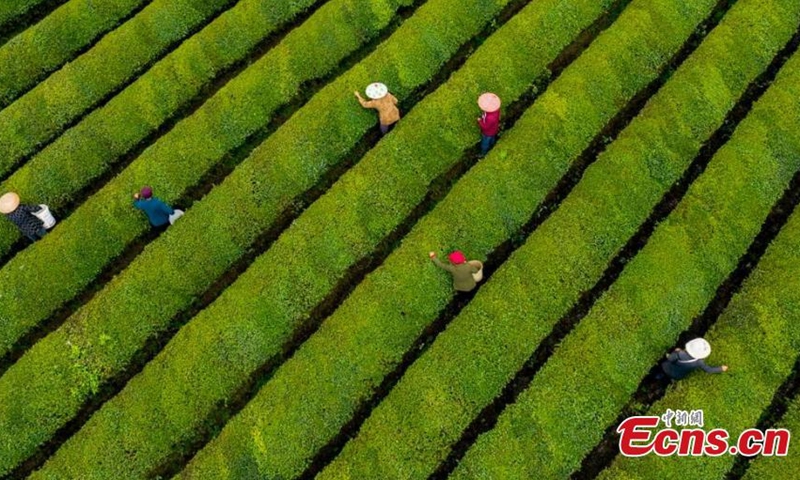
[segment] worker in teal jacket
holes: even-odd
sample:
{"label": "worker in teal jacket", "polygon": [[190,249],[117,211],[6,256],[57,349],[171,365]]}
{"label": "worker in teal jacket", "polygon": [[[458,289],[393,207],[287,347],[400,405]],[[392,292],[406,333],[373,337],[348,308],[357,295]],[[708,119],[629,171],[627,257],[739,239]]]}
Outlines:
{"label": "worker in teal jacket", "polygon": [[134,194],[134,200],[133,204],[135,208],[144,211],[153,227],[160,230],[165,229],[170,225],[170,216],[176,213],[174,209],[159,199],[153,196],[153,191],[151,187],[145,185],[139,193]]}

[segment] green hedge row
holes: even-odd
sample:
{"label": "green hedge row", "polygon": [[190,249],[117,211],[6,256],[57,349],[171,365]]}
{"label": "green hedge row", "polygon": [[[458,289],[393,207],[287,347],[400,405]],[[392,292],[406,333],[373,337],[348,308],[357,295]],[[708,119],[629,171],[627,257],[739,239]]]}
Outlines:
{"label": "green hedge row", "polygon": [[[760,480],[764,479],[779,480],[794,480],[800,470],[800,455],[797,455],[797,443],[796,438],[790,445],[789,455],[784,457],[760,457],[753,460],[749,469],[743,478],[745,480]],[[800,301],[796,297],[799,290],[795,285],[800,272],[796,266],[796,257],[785,261],[792,264],[778,271],[777,276],[789,272],[789,268],[794,267],[789,276],[779,277],[786,286],[794,287],[794,290],[783,292],[780,298],[773,298],[770,308],[780,311],[780,314],[787,315],[779,309],[785,306],[785,299],[790,299],[796,306]],[[795,398],[786,413],[775,428],[786,428],[794,435],[800,431],[800,398]],[[773,253],[774,256],[788,257],[790,253],[796,255],[800,248],[800,243],[794,238],[785,238],[789,236],[797,236],[798,228],[796,222],[797,212],[785,228],[791,233],[780,233],[785,237],[781,241],[781,247],[772,247],[777,250],[792,241],[792,252]],[[800,317],[793,309],[787,314],[792,315],[788,320],[796,325]],[[752,305],[762,305],[767,302],[762,301],[757,304],[753,301]],[[761,351],[752,355],[762,355]],[[754,291],[759,287],[753,287]],[[767,343],[766,349],[770,348]]]}
{"label": "green hedge row", "polygon": [[[800,119],[800,104],[790,101],[800,93],[800,55],[789,64],[776,83],[742,123],[730,142],[719,151],[704,173],[690,188],[684,200],[657,229],[644,249],[626,267],[625,271],[569,336],[565,338],[525,392],[500,416],[496,428],[479,438],[457,468],[453,478],[483,478],[500,475],[518,479],[533,475],[543,478],[563,478],[580,465],[581,458],[601,439],[607,426],[611,424],[645,375],[715,295],[716,289],[737,264],[800,164],[800,135],[795,127]],[[748,10],[744,23],[778,31],[787,23],[795,25],[797,5],[789,0],[778,2],[740,2],[741,11]],[[524,256],[520,267],[538,266],[541,256]],[[733,44],[738,42],[736,34],[726,39]],[[692,472],[690,478],[709,478]],[[630,194],[626,188],[619,195]]]}
{"label": "green hedge row", "polygon": [[[451,0],[433,0],[424,5],[369,57],[316,95],[243,164],[160,239],[148,248],[130,267],[56,333],[41,342],[3,377],[5,387],[0,387],[0,395],[13,404],[1,417],[15,423],[0,428],[18,432],[19,438],[44,439],[74,414],[84,399],[91,394],[92,386],[123,370],[148,336],[167,327],[173,315],[185,307],[253,243],[292,199],[315,183],[326,168],[342,160],[361,137],[377,124],[376,114],[362,109],[351,93],[378,77],[387,81],[401,100],[428,82],[464,43],[479,33],[503,7],[502,3],[477,0],[462,2]],[[312,21],[325,35],[349,25],[367,22],[369,18],[389,22],[393,4],[378,0],[337,1],[338,9],[324,7]],[[28,367],[38,362],[38,358],[47,359],[53,376],[31,385]],[[66,340],[76,347],[85,369],[74,373],[64,350]],[[15,385],[24,378],[31,399],[22,400]],[[295,44],[290,50],[307,57],[309,51]],[[158,462],[161,457],[146,458],[143,452],[140,461]],[[147,466],[118,464],[118,468],[143,468]],[[147,448],[164,444],[147,441]],[[362,11],[360,23],[353,20]],[[524,91],[527,79],[517,89]],[[259,187],[268,181],[271,188]]]}
{"label": "green hedge row", "polygon": [[[331,318],[279,370],[244,411],[227,425],[219,437],[198,454],[184,473],[184,478],[213,478],[216,472],[230,472],[230,477],[291,477],[302,471],[319,448],[333,438],[388,372],[395,367],[409,346],[452,296],[449,277],[431,265],[425,253],[432,248],[455,248],[462,239],[473,254],[480,252],[482,257],[518,230],[570,165],[622,105],[658,75],[658,71],[709,10],[696,9],[693,23],[684,16],[661,16],[643,2],[634,2],[618,21],[558,79],[506,135],[494,152],[457,184],[447,199],[425,218],[375,274],[369,275]],[[413,478],[418,474],[413,460],[423,446],[408,457],[403,457],[400,471],[381,470],[376,457],[371,458],[369,470],[354,472],[351,478]],[[569,15],[556,6],[548,17],[533,16],[545,29],[556,18],[577,18],[581,11],[598,14],[597,6],[588,2],[571,4]],[[225,308],[216,311],[214,334],[199,326],[194,335],[203,338],[222,338],[235,320],[223,321]],[[336,228],[329,221],[319,228],[327,229],[322,242],[329,242],[355,227],[350,220]],[[293,244],[276,246],[263,261],[275,261],[283,251],[299,247],[299,237],[287,237]],[[321,282],[309,274],[313,268],[300,270],[291,277],[304,282]],[[653,14],[662,26],[658,29],[641,28],[642,20]],[[517,48],[520,34],[510,30],[506,39],[508,49]],[[301,247],[305,256],[322,247],[315,241]],[[389,189],[391,178],[370,187],[378,193]],[[360,217],[361,222],[383,221],[385,213]],[[203,364],[219,366],[222,349]],[[326,251],[326,256],[342,255],[340,245]],[[183,342],[180,350],[189,352],[194,343]],[[268,311],[267,321],[276,321],[274,310]],[[363,212],[370,210],[367,203],[354,207]],[[208,376],[208,367],[196,367]],[[175,376],[184,368],[171,368]],[[265,308],[250,301],[251,308]],[[463,118],[471,119],[465,108]],[[251,328],[261,319],[252,319]],[[347,243],[359,238],[351,235]],[[270,344],[262,340],[263,350]]]}
{"label": "green hedge row", "polygon": [[[232,149],[244,142],[248,136],[266,125],[277,108],[301,94],[304,83],[334,72],[340,61],[357,50],[387,26],[397,8],[413,0],[337,0],[323,6],[309,21],[286,37],[278,46],[229,83],[190,117],[180,123],[141,155],[123,172],[87,201],[48,236],[12,259],[0,272],[0,281],[9,286],[7,295],[0,297],[0,349],[3,353],[31,328],[35,326],[94,279],[98,273],[149,227],[144,215],[131,207],[131,194],[144,184],[153,185],[158,196],[170,201],[197,182]],[[250,220],[238,217],[241,221],[232,228],[256,229]],[[44,284],[50,287],[44,291],[39,287]]]}
{"label": "green hedge row", "polygon": [[[131,207],[131,193],[161,166],[161,175],[178,174],[179,167],[186,170],[186,183],[169,189],[175,195],[203,174],[191,171],[202,166],[196,155],[187,154],[186,161],[176,165],[164,161],[168,154],[181,150],[179,143],[193,141],[202,149],[217,138],[228,146],[268,120],[268,115],[292,94],[296,94],[303,81],[325,73],[324,69],[334,69],[340,60],[376,34],[391,20],[393,12],[405,2],[392,0],[336,0],[321,8],[319,12],[291,34],[247,74],[234,81],[209,103],[212,109],[198,111],[199,121],[193,117],[181,128],[176,128],[178,135],[167,138],[164,146],[158,145],[134,163],[132,167],[91,200],[62,226],[41,242],[12,260],[0,274],[4,278],[13,278],[14,287],[7,289],[9,295],[0,298],[3,344],[6,352],[17,338],[93,277],[106,261],[112,260],[114,251],[109,251],[109,243],[121,250],[126,244],[121,240],[103,242],[104,235],[114,238],[108,231],[110,223],[118,231],[126,229],[125,239],[129,242],[147,226],[143,216]],[[42,438],[42,425],[34,421],[27,423],[26,427],[2,429],[9,434],[36,431],[29,442],[14,441],[9,462],[18,460],[21,452],[26,452]],[[231,122],[231,109],[257,97],[255,90],[266,92],[259,97],[265,101],[253,105],[254,115],[245,121]],[[301,58],[314,53],[316,63],[303,60],[306,69],[275,76],[281,65],[299,63]],[[135,309],[152,302],[158,292],[144,284],[145,296],[138,296],[127,304]],[[61,419],[43,415],[39,405],[28,413],[42,419],[48,430],[58,427]],[[223,146],[204,155],[208,162],[224,157]],[[91,305],[76,315],[80,322],[93,310]],[[40,291],[43,275],[54,288]],[[43,384],[43,391],[51,393],[61,390]],[[71,412],[80,404],[79,398],[72,398]],[[102,254],[100,263],[91,255],[99,250]],[[240,96],[242,101],[229,102],[232,95]],[[94,231],[89,245],[85,231]],[[328,39],[332,32],[338,33],[335,42]],[[99,310],[100,317],[107,318],[107,310]],[[28,392],[34,397],[39,392],[33,389]],[[42,255],[51,259],[41,264]],[[127,311],[120,316],[132,319]],[[26,406],[18,403],[12,409]],[[156,270],[163,266],[160,259]],[[226,132],[230,137],[220,139]],[[161,319],[168,322],[169,316]]]}
{"label": "green hedge row", "polygon": [[97,2],[93,0],[71,0],[38,23],[10,40],[0,48],[0,100],[0,108],[5,107],[23,92],[37,83],[46,75],[52,72],[72,59],[75,54],[100,35],[117,27],[120,21],[149,0],[115,0],[104,2]]}
{"label": "green hedge row", "polygon": [[[252,372],[274,354],[350,266],[365,255],[424,197],[430,180],[450,168],[477,139],[475,97],[487,87],[497,87],[507,102],[520,97],[537,76],[547,74],[546,67],[564,46],[601,13],[603,6],[590,1],[578,7],[551,0],[533,4],[487,41],[445,85],[423,101],[379,145],[319,201],[252,268],[213,305],[181,331],[161,355],[114,400],[104,406],[46,467],[57,473],[72,465],[82,465],[84,470],[97,471],[94,464],[118,453],[108,451],[106,438],[130,431],[137,439],[124,446],[137,452],[137,461],[159,462],[176,444],[191,440],[220,402],[230,398]],[[231,198],[245,210],[242,215],[256,219],[263,215],[273,216],[246,185],[266,177],[279,186],[291,178],[297,180],[303,157],[277,159],[277,164],[266,159],[280,143],[271,144],[286,126],[254,154],[264,164],[244,170],[244,176],[238,176],[247,161],[219,188],[187,215],[182,239],[173,249],[198,236],[204,244],[237,223],[218,213]],[[479,23],[487,22],[488,3],[447,0],[430,2],[418,12],[426,21],[413,26],[413,34],[396,39],[410,46],[421,32],[453,32],[460,28],[478,32]],[[349,80],[334,89],[337,98],[328,98],[338,116],[368,117],[374,126],[374,114],[361,111],[350,90],[355,83]],[[185,254],[173,264],[180,265],[182,277],[199,278],[201,265]],[[536,51],[543,38],[555,38],[549,26],[557,19],[567,19],[557,41]],[[497,68],[510,58],[529,60],[512,71]],[[322,276],[296,282],[297,275],[316,270]],[[441,136],[451,140],[440,148],[430,149]],[[372,206],[368,203],[377,191],[386,191]],[[331,136],[323,131],[318,150],[331,144],[322,142]],[[170,256],[162,254],[148,258],[150,264]],[[391,73],[393,66],[374,66],[382,72]],[[157,385],[159,402],[153,403],[153,386]],[[286,464],[284,470],[301,468],[298,463]],[[271,270],[269,284],[264,284],[265,270]],[[387,58],[403,58],[396,55],[380,56],[376,64]],[[121,299],[122,288],[109,299]],[[417,49],[413,58],[428,56]],[[341,140],[332,144],[338,152]],[[335,217],[341,225],[330,226]],[[449,115],[448,126],[440,121]],[[312,125],[310,116],[301,120]],[[234,369],[226,366],[229,357]],[[280,175],[263,174],[270,170]],[[471,15],[475,20],[464,24]]]}
{"label": "green hedge row", "polygon": [[0,172],[0,176],[5,176],[19,166],[20,162],[40,145],[59,135],[66,126],[122,83],[131,78],[156,59],[172,44],[222,9],[231,4],[232,0],[156,0],[132,19],[106,36],[89,51],[64,67],[0,112]]}
{"label": "green hedge row", "polygon": [[[58,208],[74,199],[76,194],[106,172],[128,152],[161,127],[171,117],[184,108],[227,68],[245,58],[260,41],[322,0],[278,1],[242,0],[151,68],[103,107],[91,113],[76,126],[70,129],[15,173],[0,187],[0,191],[11,190],[19,192],[23,199],[48,204],[58,213]],[[10,222],[0,222],[0,256],[5,255],[21,235]]]}
{"label": "green hedge row", "polygon": [[[742,7],[728,15],[612,145],[601,155],[553,216],[532,235],[526,246],[512,256],[464,311],[409,370],[386,399],[373,412],[356,436],[320,478],[400,477],[400,472],[411,472],[409,478],[426,478],[447,456],[451,447],[481,410],[495,398],[567,309],[598,280],[608,262],[633,234],[672,183],[678,179],[755,76],[768,65],[773,55],[791,37],[792,29],[770,27],[748,28],[754,9],[768,8],[770,2],[741,1]],[[469,225],[479,225],[461,233],[467,239],[487,236],[492,223],[471,216]],[[568,475],[554,464],[544,466],[529,478],[564,478]],[[670,12],[672,1],[647,6],[649,10]],[[670,25],[675,23],[650,14],[654,25]],[[705,88],[713,86],[721,94],[709,97]],[[416,291],[416,282],[408,281],[408,291]],[[697,80],[709,77],[717,80],[703,84]],[[487,478],[504,478],[499,471]],[[380,324],[385,329],[385,315],[380,316]],[[436,310],[431,308],[427,314],[434,317]],[[465,196],[464,209],[470,204]],[[566,460],[579,461],[580,456]]]}
{"label": "green hedge row", "polygon": [[[648,414],[661,416],[668,408],[686,410],[703,409],[705,429],[724,428],[729,432],[731,446],[743,431],[755,426],[764,410],[769,406],[776,391],[791,372],[800,351],[800,259],[800,210],[797,210],[774,242],[740,292],[705,337],[712,345],[711,363],[726,364],[731,368],[726,375],[698,375],[673,385],[664,397],[652,406]],[[704,456],[689,462],[679,456],[663,458],[654,455],[635,459],[618,458],[601,476],[608,479],[723,478],[733,464],[735,457],[727,454],[717,457]],[[773,480],[775,476],[762,476],[757,478]],[[795,470],[792,478],[798,478]]]}
{"label": "green hedge row", "polygon": [[0,4],[0,30],[4,29],[6,25],[14,21],[31,10],[35,8],[47,0],[3,0]]}

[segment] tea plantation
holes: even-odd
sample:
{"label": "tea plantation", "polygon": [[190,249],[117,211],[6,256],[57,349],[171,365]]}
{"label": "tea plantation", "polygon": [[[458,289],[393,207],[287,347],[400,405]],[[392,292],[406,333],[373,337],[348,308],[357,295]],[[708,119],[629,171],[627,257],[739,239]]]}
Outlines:
{"label": "tea plantation", "polygon": [[[800,6],[798,0],[6,0],[0,2],[0,193],[16,192],[24,204],[47,205],[58,222],[38,241],[30,241],[12,222],[0,217],[0,477],[44,479],[353,479],[796,479],[800,455],[791,444],[788,456],[622,456],[617,428],[625,418],[702,409],[706,429],[725,428],[734,440],[748,428],[800,430],[800,154]],[[670,380],[660,369],[665,355],[700,336],[714,348],[707,364],[728,366],[728,372]],[[430,260],[458,249],[484,265],[483,278],[471,292],[455,292],[451,276]],[[373,82],[382,82],[396,99],[402,117],[386,135],[380,131],[378,115],[353,97]],[[185,215],[166,228],[153,228],[131,197],[144,186]],[[483,155],[477,98],[488,91],[502,99],[498,143]]]}

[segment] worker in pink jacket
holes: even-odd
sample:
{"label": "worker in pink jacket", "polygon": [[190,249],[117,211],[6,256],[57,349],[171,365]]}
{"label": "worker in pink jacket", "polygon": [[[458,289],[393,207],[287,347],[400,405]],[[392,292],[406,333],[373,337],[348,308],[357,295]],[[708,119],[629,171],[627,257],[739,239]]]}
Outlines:
{"label": "worker in pink jacket", "polygon": [[485,156],[488,152],[495,144],[500,125],[500,112],[501,100],[495,93],[483,93],[478,100],[478,104],[483,113],[477,120],[482,133],[481,146],[481,155]]}

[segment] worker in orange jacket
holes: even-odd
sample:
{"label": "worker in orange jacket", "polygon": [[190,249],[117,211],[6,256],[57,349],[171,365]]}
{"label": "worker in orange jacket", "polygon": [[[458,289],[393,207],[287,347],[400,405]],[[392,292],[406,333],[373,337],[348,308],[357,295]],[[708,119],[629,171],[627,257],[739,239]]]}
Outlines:
{"label": "worker in orange jacket", "polygon": [[400,113],[397,105],[398,101],[396,97],[389,93],[386,85],[377,82],[369,85],[366,89],[366,94],[371,100],[365,100],[358,91],[354,92],[357,99],[364,108],[377,109],[379,114],[380,130],[384,135],[389,132],[400,118]]}

